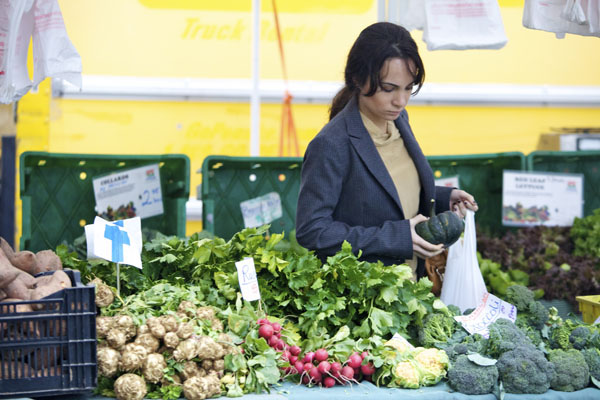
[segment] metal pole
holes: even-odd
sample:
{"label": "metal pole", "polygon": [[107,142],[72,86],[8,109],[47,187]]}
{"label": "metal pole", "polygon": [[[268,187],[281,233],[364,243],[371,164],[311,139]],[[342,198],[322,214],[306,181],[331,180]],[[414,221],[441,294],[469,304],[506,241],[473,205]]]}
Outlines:
{"label": "metal pole", "polygon": [[252,5],[253,18],[252,41],[252,90],[250,102],[251,125],[250,130],[250,156],[259,156],[260,152],[260,94],[259,90],[260,76],[260,24],[261,4],[260,0],[253,0]]}

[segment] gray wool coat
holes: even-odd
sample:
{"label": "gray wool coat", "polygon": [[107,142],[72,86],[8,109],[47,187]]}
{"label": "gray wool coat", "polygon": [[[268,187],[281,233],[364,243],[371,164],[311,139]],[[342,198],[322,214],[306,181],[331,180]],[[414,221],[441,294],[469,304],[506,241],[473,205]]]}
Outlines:
{"label": "gray wool coat", "polygon": [[[310,142],[304,155],[296,217],[296,238],[301,245],[316,252],[319,257],[324,259],[340,250],[343,241],[348,241],[355,252],[362,250],[361,258],[369,262],[382,261],[385,265],[398,264],[413,257],[409,220],[405,218],[396,188],[373,142],[360,117],[357,98],[353,98]],[[419,213],[426,216],[430,215],[431,199],[436,199],[436,212],[448,211],[451,188],[435,186],[433,172],[415,138],[409,124],[406,110],[395,121],[408,152],[416,166],[422,187],[420,195]],[[424,261],[419,258],[418,277],[424,276]]]}

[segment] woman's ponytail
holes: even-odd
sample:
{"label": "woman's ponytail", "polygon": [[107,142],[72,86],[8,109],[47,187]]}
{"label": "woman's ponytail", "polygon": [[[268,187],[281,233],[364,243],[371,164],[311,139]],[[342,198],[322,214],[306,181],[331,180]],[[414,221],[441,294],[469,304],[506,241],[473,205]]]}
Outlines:
{"label": "woman's ponytail", "polygon": [[331,104],[329,115],[329,119],[332,120],[347,104],[352,98],[355,94],[355,90],[351,89],[348,85],[345,85],[334,97]]}

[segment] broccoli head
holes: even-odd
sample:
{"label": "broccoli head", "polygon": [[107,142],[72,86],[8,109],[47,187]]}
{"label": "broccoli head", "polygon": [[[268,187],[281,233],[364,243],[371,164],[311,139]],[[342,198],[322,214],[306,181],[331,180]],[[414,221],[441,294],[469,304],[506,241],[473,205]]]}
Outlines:
{"label": "broccoli head", "polygon": [[447,307],[450,312],[455,316],[459,316],[463,314],[462,313],[459,307],[455,305],[448,305]]}
{"label": "broccoli head", "polygon": [[533,291],[522,285],[513,285],[508,287],[506,292],[505,299],[508,302],[514,305],[517,309],[519,313],[529,308],[529,305],[535,301],[535,296]]}
{"label": "broccoli head", "polygon": [[572,331],[579,325],[568,318],[558,323],[553,325],[550,332],[549,344],[552,349],[559,349],[566,350],[572,348],[570,340],[570,336]]}
{"label": "broccoli head", "polygon": [[551,382],[555,375],[554,368],[554,364],[548,361],[543,352],[530,345],[522,345],[505,352],[501,355],[496,364],[504,388],[507,393],[526,394],[539,394],[544,393],[549,390]]}
{"label": "broccoli head", "polygon": [[504,318],[499,318],[488,326],[489,336],[486,347],[486,354],[494,358],[498,357],[505,352],[516,348],[517,346],[526,345],[532,346],[532,342],[523,331],[518,328],[512,321]]}
{"label": "broccoli head", "polygon": [[425,347],[433,347],[437,344],[447,342],[452,336],[458,325],[457,324],[453,317],[440,313],[430,313],[423,320],[422,326],[418,330],[418,338],[421,345]]}
{"label": "broccoli head", "polygon": [[592,333],[591,329],[588,326],[582,325],[578,326],[572,330],[569,337],[569,341],[574,349],[581,350],[588,346],[587,345],[591,337]]}
{"label": "broccoli head", "polygon": [[494,387],[497,383],[499,375],[498,369],[495,365],[485,366],[478,365],[469,360],[466,355],[459,355],[454,363],[448,372],[448,383],[453,389],[459,392],[470,395],[476,395],[492,393]]}
{"label": "broccoli head", "polygon": [[600,380],[600,349],[594,348],[589,348],[581,351],[582,354],[589,368],[589,372],[591,376],[595,379]]}
{"label": "broccoli head", "polygon": [[553,390],[569,392],[580,390],[588,386],[590,379],[589,368],[582,353],[578,350],[574,349],[565,350],[557,349],[549,352],[548,356],[548,360],[554,364],[555,371],[555,375],[551,382],[551,387]]}

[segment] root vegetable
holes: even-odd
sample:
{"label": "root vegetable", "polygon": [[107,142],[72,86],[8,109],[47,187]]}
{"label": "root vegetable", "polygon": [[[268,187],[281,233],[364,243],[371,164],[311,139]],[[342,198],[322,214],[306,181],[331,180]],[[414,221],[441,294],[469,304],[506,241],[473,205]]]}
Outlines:
{"label": "root vegetable", "polygon": [[54,251],[47,249],[49,250],[43,250],[36,252],[35,256],[37,263],[37,270],[34,275],[41,272],[62,270],[62,263],[60,258]]}
{"label": "root vegetable", "polygon": [[158,317],[151,317],[145,322],[148,326],[151,333],[157,338],[162,339],[164,336],[166,332],[165,328]]}
{"label": "root vegetable", "polygon": [[184,363],[184,366],[183,371],[180,372],[183,381],[185,381],[195,376],[200,376],[201,372],[200,373],[200,368],[196,362],[192,361],[188,361]]}
{"label": "root vegetable", "polygon": [[125,345],[123,350],[121,354],[121,357],[119,365],[119,369],[123,371],[129,371],[129,372],[141,369],[143,366],[148,354],[146,348],[133,343],[128,343],[130,344]]}
{"label": "root vegetable", "polygon": [[211,324],[211,329],[214,331],[218,332],[222,332],[224,328],[223,324],[219,319],[213,318],[215,319],[210,320]]}
{"label": "root vegetable", "polygon": [[0,249],[5,255],[9,260],[14,256],[14,251],[10,244],[2,237],[0,237]]}
{"label": "root vegetable", "polygon": [[195,316],[196,312],[196,307],[192,302],[188,301],[183,301],[179,304],[178,308],[178,312],[184,313],[187,317],[192,318]]}
{"label": "root vegetable", "polygon": [[160,320],[166,332],[177,332],[178,326],[179,328],[179,323],[174,315],[164,315],[160,317]]}
{"label": "root vegetable", "polygon": [[0,361],[0,380],[11,379],[16,379],[36,377],[41,373],[36,370],[26,363],[21,362],[17,361]]}
{"label": "root vegetable", "polygon": [[137,331],[137,336],[139,336],[146,333],[150,333],[150,331],[147,325],[145,324],[141,324],[143,325],[138,326]]}
{"label": "root vegetable", "polygon": [[225,363],[224,359],[217,359],[219,360],[214,360],[213,365],[213,370],[218,371],[224,371],[225,367]]}
{"label": "root vegetable", "polygon": [[194,333],[194,326],[192,323],[188,322],[183,322],[185,323],[180,323],[177,333],[178,337],[182,339],[187,339],[191,337]]}
{"label": "root vegetable", "polygon": [[218,341],[221,346],[223,350],[223,355],[232,354],[236,352],[236,347],[234,344],[232,339],[228,334],[224,333],[220,333],[218,337]]}
{"label": "root vegetable", "polygon": [[207,307],[201,307],[197,309],[196,314],[196,318],[201,319],[212,320],[216,318],[215,309],[209,306],[205,306]]}
{"label": "root vegetable", "polygon": [[156,353],[152,353],[147,356],[144,362],[143,369],[143,373],[145,380],[153,383],[157,383],[161,381],[164,375],[164,370],[167,366],[163,355]]}
{"label": "root vegetable", "polygon": [[9,258],[11,264],[20,270],[27,273],[32,276],[40,272],[38,264],[34,253],[30,251],[24,250],[25,251],[15,252],[12,258]]}
{"label": "root vegetable", "polygon": [[215,340],[208,336],[202,336],[198,339],[197,346],[197,354],[200,359],[218,359],[223,357],[224,353],[222,348]]}
{"label": "root vegetable", "polygon": [[[62,270],[58,270],[53,272],[52,277],[46,284],[40,286],[36,286],[31,295],[31,300],[39,300],[50,295],[55,293],[63,289],[72,287],[71,281],[68,275]],[[33,309],[39,310],[47,306],[43,303],[38,303],[33,305]]]}
{"label": "root vegetable", "polygon": [[145,333],[147,334],[138,335],[134,341],[134,343],[141,346],[145,348],[149,354],[157,352],[160,346],[160,341],[156,338],[150,333]]}
{"label": "root vegetable", "polygon": [[204,359],[201,364],[202,368],[208,371],[213,369],[213,361],[208,359]]}
{"label": "root vegetable", "polygon": [[6,292],[2,289],[0,289],[0,301],[6,298],[7,298],[7,296]]}
{"label": "root vegetable", "polygon": [[127,340],[134,338],[137,332],[137,328],[132,318],[128,315],[120,315],[115,317],[115,327],[122,330],[125,335]]}
{"label": "root vegetable", "polygon": [[9,298],[24,300],[28,300],[32,299],[32,289],[34,285],[34,278],[24,272],[20,272],[16,278],[6,286],[3,289]]}
{"label": "root vegetable", "polygon": [[2,248],[0,248],[0,290],[5,288],[14,281],[21,272],[20,270],[13,266],[10,262],[8,258],[5,254]]}
{"label": "root vegetable", "polygon": [[185,398],[189,400],[202,400],[217,395],[221,393],[220,386],[220,381],[216,373],[205,377],[193,377],[185,381],[183,387]]}
{"label": "root vegetable", "polygon": [[118,350],[127,343],[127,339],[126,334],[121,329],[117,328],[113,328],[106,334],[106,339],[110,347]]}
{"label": "root vegetable", "polygon": [[164,335],[163,341],[166,347],[173,349],[177,347],[180,341],[180,339],[176,332],[168,332]]}
{"label": "root vegetable", "polygon": [[89,283],[95,285],[95,302],[96,306],[100,307],[100,308],[109,306],[114,300],[114,294],[111,288],[107,285],[100,279],[96,278]]}
{"label": "root vegetable", "polygon": [[142,377],[131,373],[123,374],[114,382],[114,389],[115,395],[118,400],[142,400],[145,396],[147,394],[146,383]]}
{"label": "root vegetable", "polygon": [[106,316],[100,316],[96,318],[96,327],[97,337],[100,338],[106,338],[107,335],[110,330],[115,326],[115,322],[113,318],[114,317]]}
{"label": "root vegetable", "polygon": [[182,341],[181,341],[177,347],[173,352],[173,356],[177,361],[190,360],[198,355],[198,350],[196,342],[194,339],[187,339]]}
{"label": "root vegetable", "polygon": [[101,376],[110,377],[114,376],[117,373],[120,362],[120,353],[114,349],[108,347],[104,347],[97,350],[97,354],[98,372]]}

